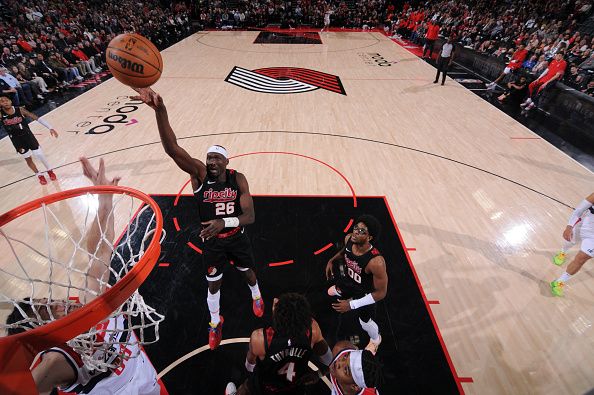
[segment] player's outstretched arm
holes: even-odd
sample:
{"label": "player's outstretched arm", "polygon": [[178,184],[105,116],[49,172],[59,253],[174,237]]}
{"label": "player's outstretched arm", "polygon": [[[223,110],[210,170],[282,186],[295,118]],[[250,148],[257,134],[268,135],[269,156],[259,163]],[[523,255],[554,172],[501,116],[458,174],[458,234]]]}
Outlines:
{"label": "player's outstretched arm", "polygon": [[205,179],[206,175],[206,167],[203,162],[190,156],[188,152],[177,144],[177,139],[168,119],[168,114],[163,100],[161,96],[150,88],[137,88],[136,91],[140,94],[136,96],[131,96],[132,99],[141,100],[155,110],[156,118],[161,141],[165,151],[175,162],[179,168],[192,176],[196,177],[201,181]]}
{"label": "player's outstretched arm", "polygon": [[[90,259],[88,271],[88,282],[87,286],[90,292],[84,297],[83,303],[87,303],[98,294],[102,293],[105,284],[109,277],[109,267],[113,250],[114,230],[113,194],[100,194],[98,198],[98,203],[97,216],[93,221],[87,235],[87,251],[95,256]],[[105,173],[105,165],[103,159],[101,159],[97,170],[85,156],[80,158],[84,175],[92,181],[93,185],[118,185],[120,178],[115,176],[113,179],[108,179]]]}
{"label": "player's outstretched arm", "polygon": [[46,121],[42,119],[35,114],[25,109],[27,108],[21,107],[21,112],[24,116],[34,120],[38,122],[43,126],[49,130],[51,136],[57,138],[58,134],[56,130]]}
{"label": "player's outstretched arm", "polygon": [[332,353],[327,342],[326,342],[324,338],[321,330],[316,320],[312,319],[312,338],[311,343],[314,354],[318,356],[320,360],[324,365],[329,366],[332,361]]}
{"label": "player's outstretched arm", "polygon": [[240,205],[242,210],[242,214],[238,217],[239,221],[239,225],[248,225],[254,223],[255,219],[255,212],[254,208],[253,199],[250,193],[249,186],[246,177],[241,173],[237,173],[237,181],[241,195],[240,198]]}
{"label": "player's outstretched arm", "polygon": [[253,331],[250,338],[249,347],[245,363],[246,368],[249,372],[253,372],[258,359],[262,360],[265,356],[265,351],[263,329],[260,328]]}
{"label": "player's outstretched arm", "polygon": [[387,292],[388,278],[387,274],[385,261],[382,256],[378,256],[369,261],[368,267],[373,277],[374,290],[371,294],[375,302],[377,302],[385,298]]}
{"label": "player's outstretched arm", "polygon": [[38,391],[40,395],[50,395],[56,387],[68,385],[76,380],[76,374],[70,364],[61,353],[52,351],[42,354],[40,363],[36,365],[31,372]]}

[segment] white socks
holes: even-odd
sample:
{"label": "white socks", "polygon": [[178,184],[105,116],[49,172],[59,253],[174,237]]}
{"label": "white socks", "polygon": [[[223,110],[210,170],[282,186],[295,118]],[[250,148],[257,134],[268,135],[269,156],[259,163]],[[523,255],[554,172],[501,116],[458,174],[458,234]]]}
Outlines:
{"label": "white socks", "polygon": [[566,272],[564,272],[558,279],[557,281],[565,283],[566,282],[573,276],[571,275]]}
{"label": "white socks", "polygon": [[49,164],[41,148],[36,149],[38,150],[33,150],[31,151],[33,155],[37,158],[43,163],[47,170],[51,170],[52,168]]}
{"label": "white socks", "polygon": [[256,299],[261,298],[261,296],[257,281],[256,282],[254,286],[249,285],[249,282],[248,285],[249,287],[252,295],[252,299]]}
{"label": "white socks", "polygon": [[211,317],[211,322],[217,326],[220,321],[219,311],[220,309],[220,290],[215,293],[216,294],[211,294],[209,290],[207,290],[207,302]]}
{"label": "white socks", "polygon": [[362,327],[368,334],[371,340],[376,342],[379,341],[379,329],[377,324],[371,319],[367,322],[362,321],[359,317],[359,321]]}

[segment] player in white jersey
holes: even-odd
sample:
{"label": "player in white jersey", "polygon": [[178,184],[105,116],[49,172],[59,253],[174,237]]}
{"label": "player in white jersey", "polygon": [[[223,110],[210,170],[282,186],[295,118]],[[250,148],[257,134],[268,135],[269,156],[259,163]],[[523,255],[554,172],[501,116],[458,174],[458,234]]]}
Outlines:
{"label": "player in white jersey", "polygon": [[328,30],[330,26],[330,17],[333,13],[333,11],[328,8],[325,12],[324,17],[324,26],[321,30],[322,33],[325,29]]}
{"label": "player in white jersey", "polygon": [[[128,321],[121,315],[104,322],[98,327],[97,336],[110,336],[113,343],[121,347],[120,352],[111,354],[111,361],[105,361],[118,367],[102,373],[98,370],[91,370],[83,364],[81,356],[66,344],[51,348],[40,353],[33,366],[31,372],[39,393],[43,395],[52,393],[54,389],[59,387],[62,392],[93,394],[121,394],[156,395],[160,393],[160,387],[157,381],[157,374],[143,350],[139,350],[138,342],[133,332],[126,329]],[[112,211],[113,194],[101,194],[98,199],[97,220],[93,222],[87,238],[87,251],[95,251],[96,259],[91,262],[88,274],[89,281],[87,294],[83,296],[88,303],[94,296],[102,293],[108,273],[100,262],[111,261],[112,250],[109,244],[114,240],[114,227]],[[20,311],[16,307],[7,319],[7,325],[23,319],[21,311],[31,317],[37,314],[46,322],[53,318],[58,319],[66,315],[66,306],[72,307],[72,303],[35,299],[31,302],[20,302]],[[97,171],[86,158],[81,158],[84,174],[96,185],[118,185],[119,177],[110,180],[106,177],[103,159]],[[14,334],[25,330],[22,328],[9,328],[8,335]],[[103,351],[97,351],[94,357],[104,357]],[[103,239],[100,229],[104,230],[105,235]]]}
{"label": "player in white jersey", "polygon": [[563,237],[565,240],[563,247],[555,256],[553,260],[556,265],[561,266],[565,261],[567,250],[581,240],[580,250],[576,255],[563,274],[556,280],[551,283],[551,292],[556,296],[563,296],[563,287],[566,282],[581,269],[585,262],[594,257],[594,192],[585,199],[579,203],[569,219],[568,224],[563,233]]}
{"label": "player in white jersey", "polygon": [[359,350],[351,343],[347,341],[338,341],[333,348],[333,360],[329,367],[332,395],[379,395],[377,388],[383,382],[383,378],[380,364],[369,350]]}

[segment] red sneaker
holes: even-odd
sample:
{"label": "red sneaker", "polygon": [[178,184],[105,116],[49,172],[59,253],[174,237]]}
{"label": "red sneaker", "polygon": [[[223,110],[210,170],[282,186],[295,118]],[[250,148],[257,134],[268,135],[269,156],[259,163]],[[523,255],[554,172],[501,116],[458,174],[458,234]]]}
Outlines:
{"label": "red sneaker", "polygon": [[264,302],[262,298],[260,297],[261,298],[254,299],[253,302],[253,313],[258,317],[262,317],[264,313]]}
{"label": "red sneaker", "polygon": [[46,178],[42,175],[38,175],[38,178],[41,185],[46,185],[47,183],[47,182]]}
{"label": "red sneaker", "polygon": [[54,170],[48,170],[48,172],[47,172],[49,177],[51,181],[55,181],[57,180],[57,176],[56,175],[53,171]]}
{"label": "red sneaker", "polygon": [[209,346],[211,350],[212,350],[216,349],[219,345],[221,341],[222,337],[222,328],[224,321],[223,316],[220,316],[220,320],[219,324],[215,326],[214,327],[212,323],[209,323]]}

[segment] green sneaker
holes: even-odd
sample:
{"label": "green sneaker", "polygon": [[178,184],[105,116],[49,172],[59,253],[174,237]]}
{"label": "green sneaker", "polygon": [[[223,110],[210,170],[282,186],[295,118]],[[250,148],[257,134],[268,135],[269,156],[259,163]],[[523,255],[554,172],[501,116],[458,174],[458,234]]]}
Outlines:
{"label": "green sneaker", "polygon": [[560,251],[553,257],[553,261],[555,265],[560,266],[564,264],[566,258],[566,254],[564,252]]}
{"label": "green sneaker", "polygon": [[555,296],[559,296],[559,297],[563,296],[563,291],[564,283],[559,281],[554,281],[550,283],[551,289],[552,294]]}

